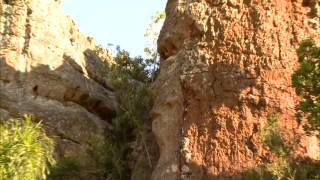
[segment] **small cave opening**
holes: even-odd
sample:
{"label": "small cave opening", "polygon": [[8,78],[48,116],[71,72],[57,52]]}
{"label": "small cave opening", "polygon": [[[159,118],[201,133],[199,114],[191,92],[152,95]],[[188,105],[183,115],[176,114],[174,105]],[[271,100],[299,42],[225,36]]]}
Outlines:
{"label": "small cave opening", "polygon": [[32,89],[34,95],[38,95],[38,85],[35,85]]}

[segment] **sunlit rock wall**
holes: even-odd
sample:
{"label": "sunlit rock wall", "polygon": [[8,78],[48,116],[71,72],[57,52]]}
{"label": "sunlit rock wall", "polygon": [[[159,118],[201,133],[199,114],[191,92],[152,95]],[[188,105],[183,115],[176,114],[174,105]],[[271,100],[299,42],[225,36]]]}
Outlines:
{"label": "sunlit rock wall", "polygon": [[92,157],[87,152],[92,141],[103,140],[104,132],[111,118],[115,116],[117,104],[113,93],[105,81],[107,73],[106,64],[112,63],[112,56],[106,51],[98,56],[95,50],[96,45],[93,39],[81,34],[72,19],[65,15],[60,8],[60,2],[56,0],[0,0],[0,116],[2,120],[11,117],[18,117],[24,114],[33,114],[37,119],[41,119],[51,136],[55,138],[58,158],[72,156],[78,158],[82,164],[90,166],[94,163]]}
{"label": "sunlit rock wall", "polygon": [[[158,49],[161,56],[161,72],[155,83],[155,94],[156,98],[153,110],[153,129],[160,147],[160,157],[158,164],[153,173],[153,179],[161,180],[188,179],[196,180],[205,179],[216,179],[241,178],[241,172],[272,160],[272,155],[262,145],[258,137],[258,132],[264,125],[271,114],[280,114],[280,119],[285,129],[289,132],[288,136],[301,132],[294,118],[295,110],[298,100],[291,85],[291,75],[298,66],[297,57],[295,51],[301,41],[310,38],[320,44],[319,17],[320,19],[319,1],[312,0],[308,1],[298,0],[293,1],[281,0],[262,1],[258,0],[169,0],[166,9],[167,17],[158,42]],[[307,147],[299,149],[299,153],[306,155],[313,150],[308,149],[308,137],[304,136],[302,140]]]}

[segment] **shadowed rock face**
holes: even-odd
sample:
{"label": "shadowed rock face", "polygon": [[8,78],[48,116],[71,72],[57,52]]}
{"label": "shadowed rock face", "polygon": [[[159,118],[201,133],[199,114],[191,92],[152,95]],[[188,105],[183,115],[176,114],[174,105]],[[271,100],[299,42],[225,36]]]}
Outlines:
{"label": "shadowed rock face", "polygon": [[[158,164],[153,173],[153,179],[163,180],[186,179],[216,179],[241,178],[241,171],[272,160],[270,152],[264,149],[257,136],[258,131],[262,128],[270,114],[277,113],[281,114],[281,120],[284,128],[288,129],[291,135],[300,131],[294,119],[294,108],[298,101],[291,83],[291,76],[298,64],[295,50],[303,39],[311,38],[320,44],[319,18],[320,18],[319,2],[298,0],[294,1],[280,0],[261,1],[255,0],[169,0],[166,9],[167,17],[158,42],[158,49],[161,56],[161,72],[155,83],[155,91],[156,97],[153,112],[153,129],[160,147],[160,157]],[[304,136],[302,141],[306,147],[299,149],[299,153],[306,155],[313,150],[308,148],[308,137]]]}
{"label": "shadowed rock face", "polygon": [[117,105],[114,94],[105,81],[105,77],[108,73],[105,67],[107,63],[112,63],[112,58],[106,51],[102,59],[92,51],[96,45],[92,39],[81,34],[72,20],[61,11],[59,1],[51,0],[14,0],[6,1],[0,0],[0,114],[0,118],[16,117],[25,113],[34,115],[45,123],[48,130],[57,140],[57,156],[74,156],[80,158],[81,162],[89,166],[92,160],[87,153],[90,139],[102,139],[108,123],[115,115]]}

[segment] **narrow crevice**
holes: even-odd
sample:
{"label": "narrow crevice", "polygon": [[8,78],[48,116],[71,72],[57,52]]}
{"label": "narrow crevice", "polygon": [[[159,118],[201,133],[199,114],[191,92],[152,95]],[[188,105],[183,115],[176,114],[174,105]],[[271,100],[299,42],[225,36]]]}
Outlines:
{"label": "narrow crevice", "polygon": [[33,94],[36,98],[39,94],[38,93],[38,85],[35,85],[32,89]]}
{"label": "narrow crevice", "polygon": [[27,54],[29,49],[30,44],[31,32],[30,16],[32,14],[32,10],[28,7],[27,11],[27,15],[25,25],[25,34],[24,38],[25,40],[24,45],[22,49],[22,53]]}
{"label": "narrow crevice", "polygon": [[71,138],[67,136],[61,132],[57,132],[56,136],[57,135],[61,140],[67,140],[76,144],[82,144],[80,142]]}
{"label": "narrow crevice", "polygon": [[282,52],[282,47],[280,39],[280,37],[279,33],[277,33],[277,37],[278,49],[279,50],[278,53],[278,59],[283,68],[286,68],[284,62],[283,63]]}
{"label": "narrow crevice", "polygon": [[6,4],[10,4],[11,0],[4,0],[5,5]]}

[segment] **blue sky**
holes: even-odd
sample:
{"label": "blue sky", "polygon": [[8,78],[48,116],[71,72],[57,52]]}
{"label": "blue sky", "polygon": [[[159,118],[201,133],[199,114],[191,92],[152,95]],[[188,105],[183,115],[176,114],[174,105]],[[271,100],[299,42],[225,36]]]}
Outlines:
{"label": "blue sky", "polygon": [[62,0],[62,7],[67,14],[73,17],[77,25],[84,34],[94,37],[98,43],[104,47],[108,48],[108,42],[116,45],[120,45],[122,49],[129,51],[133,55],[143,55],[143,51],[145,43],[144,33],[151,21],[151,16],[153,16],[156,11],[163,11],[167,0],[89,0]]}

